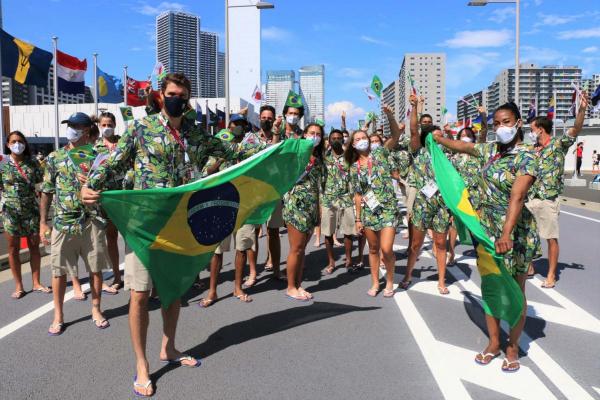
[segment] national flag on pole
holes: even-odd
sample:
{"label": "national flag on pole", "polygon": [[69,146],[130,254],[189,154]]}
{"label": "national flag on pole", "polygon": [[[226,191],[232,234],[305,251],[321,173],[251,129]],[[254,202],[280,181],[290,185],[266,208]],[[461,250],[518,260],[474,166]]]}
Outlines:
{"label": "national flag on pole", "polygon": [[375,95],[379,98],[381,97],[381,94],[383,87],[382,83],[380,79],[377,75],[374,75],[372,79],[371,85],[370,87]]}
{"label": "national flag on pole", "polygon": [[262,224],[268,219],[283,195],[291,189],[308,164],[312,151],[312,142],[305,140],[285,140],[224,171],[179,187],[141,190],[104,191],[101,196],[101,204],[115,224],[129,246],[145,266],[157,288],[164,309],[183,295],[191,287],[199,272],[205,268],[218,244],[245,224]]}
{"label": "national flag on pole", "polygon": [[258,85],[256,85],[252,95],[251,97],[254,102],[258,102],[262,101],[262,94]]}
{"label": "national flag on pole", "polygon": [[196,116],[195,120],[200,124],[202,124],[203,120],[203,112],[201,106],[201,105],[196,102],[196,106],[195,108],[196,112]]}
{"label": "national flag on pole", "polygon": [[0,29],[0,40],[1,54],[2,76],[11,78],[21,84],[28,85],[34,85],[40,87],[47,87],[50,65],[53,57],[52,53],[41,49],[31,44],[16,38],[4,31]]}
{"label": "national flag on pole", "polygon": [[572,94],[571,101],[571,105],[569,109],[569,116],[575,118],[577,113],[578,93],[577,89],[576,91],[575,89]]}
{"label": "national flag on pole", "polygon": [[366,117],[365,116],[366,121],[374,121],[376,118],[376,116],[374,112],[370,111],[371,112],[367,112]]}
{"label": "national flag on pole", "polygon": [[217,126],[218,122],[216,114],[207,106],[206,118],[208,118],[208,125],[211,126]]}
{"label": "national flag on pole", "polygon": [[164,66],[161,61],[157,61],[154,67],[153,71],[153,75],[156,76],[157,84],[157,86],[160,86],[161,81],[163,80],[166,75],[166,71]]}
{"label": "national flag on pole", "polygon": [[146,81],[140,81],[127,77],[127,104],[134,107],[138,106],[142,106],[146,105],[146,95],[145,91],[146,87],[151,86],[150,82]]}
{"label": "national flag on pole", "polygon": [[85,94],[85,89],[84,76],[87,69],[87,59],[79,60],[78,58],[57,50],[57,79],[59,92],[71,94]]}
{"label": "national flag on pole", "polygon": [[537,114],[536,99],[532,97],[531,102],[529,108],[529,110],[527,116],[527,123],[529,124],[535,119]]}
{"label": "national flag on pole", "polygon": [[554,94],[550,99],[548,105],[547,114],[547,118],[552,120],[554,119],[556,100],[555,102]]}
{"label": "national flag on pole", "polygon": [[475,130],[480,131],[482,127],[482,117],[480,114],[477,118],[473,119],[472,124],[472,126]]}
{"label": "national flag on pole", "polygon": [[226,116],[224,111],[219,110],[217,106],[215,106],[216,110],[217,122],[217,128],[220,129],[225,129],[225,122]]}
{"label": "national flag on pole", "polygon": [[473,209],[469,199],[469,194],[462,178],[435,142],[431,134],[426,139],[426,145],[431,157],[437,185],[445,203],[449,207],[456,221],[464,224],[470,232],[477,257],[477,265],[481,280],[481,289],[483,297],[483,306],[486,314],[507,321],[512,328],[519,322],[523,308],[524,297],[516,281],[506,269],[503,257],[496,254],[494,242],[487,236],[480,222],[478,215]]}
{"label": "national flag on pole", "polygon": [[598,108],[600,108],[600,85],[599,85],[592,94],[591,99],[592,106],[594,106],[594,110],[596,110]]}
{"label": "national flag on pole", "polygon": [[409,83],[411,87],[411,90],[413,95],[417,95],[417,91],[416,89],[415,82],[410,72],[407,72],[407,75]]}
{"label": "national flag on pole", "polygon": [[366,87],[363,89],[365,93],[370,101],[374,100],[376,97],[376,95],[372,93],[371,89],[368,87]]}
{"label": "national flag on pole", "polygon": [[119,86],[121,85],[121,80],[100,70],[100,68],[97,68],[98,101],[106,103],[119,103],[123,101],[123,97],[122,90],[119,90]]}

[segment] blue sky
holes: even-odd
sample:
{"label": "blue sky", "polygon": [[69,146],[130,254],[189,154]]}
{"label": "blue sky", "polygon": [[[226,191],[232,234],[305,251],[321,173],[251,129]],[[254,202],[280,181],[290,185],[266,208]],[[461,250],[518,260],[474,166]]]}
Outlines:
{"label": "blue sky", "polygon": [[[276,9],[262,11],[262,72],[271,69],[298,69],[301,65],[326,64],[326,112],[329,124],[337,125],[339,112],[345,108],[353,122],[377,106],[362,93],[362,87],[368,86],[373,74],[378,74],[386,86],[397,76],[405,52],[445,52],[447,56],[447,108],[454,114],[458,96],[487,86],[501,69],[514,65],[514,4],[491,4],[485,7],[466,7],[467,0],[372,0],[368,2],[336,0],[272,0]],[[86,81],[92,83],[91,68],[92,52],[99,52],[99,67],[113,75],[122,76],[122,65],[128,64],[131,76],[142,80],[150,73],[155,61],[154,21],[157,14],[165,9],[181,9],[201,16],[201,29],[224,34],[224,2],[220,0],[183,0],[169,1],[131,0],[91,0],[3,0],[4,30],[49,51],[52,47],[51,36],[59,36],[59,49],[80,58],[87,58],[90,66]],[[585,76],[600,72],[600,2],[596,0],[521,0],[521,61],[547,65],[552,64],[577,65],[583,68]]]}

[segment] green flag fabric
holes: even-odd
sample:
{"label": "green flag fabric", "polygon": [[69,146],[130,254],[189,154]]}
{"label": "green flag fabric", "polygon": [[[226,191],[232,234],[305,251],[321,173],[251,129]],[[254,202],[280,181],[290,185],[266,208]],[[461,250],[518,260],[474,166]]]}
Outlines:
{"label": "green flag fabric", "polygon": [[91,144],[86,144],[88,145],[79,146],[72,149],[68,152],[69,157],[73,163],[80,171],[85,173],[89,172],[92,164],[96,158],[96,155],[94,151],[94,146]]}
{"label": "green flag fabric", "polygon": [[380,79],[377,75],[374,75],[372,79],[371,86],[372,91],[380,98],[383,87],[383,85]]}
{"label": "green flag fabric", "polygon": [[301,96],[295,93],[294,91],[290,90],[287,97],[285,105],[289,107],[298,108],[300,108],[304,106],[304,104]]}
{"label": "green flag fabric", "polygon": [[487,314],[506,321],[513,327],[519,322],[523,308],[524,297],[516,281],[509,273],[504,265],[503,257],[496,254],[494,244],[485,232],[476,213],[473,209],[469,199],[469,194],[462,178],[439,148],[431,134],[426,139],[426,145],[431,157],[437,185],[445,203],[451,211],[456,219],[466,226],[470,232],[477,256],[477,265],[481,278],[481,285],[484,309]]}
{"label": "green flag fabric", "polygon": [[376,120],[376,114],[374,112],[370,111],[371,112],[367,112],[366,117],[365,116],[366,121],[372,121]]}
{"label": "green flag fabric", "polygon": [[101,193],[101,204],[130,247],[148,270],[157,289],[163,307],[167,307],[175,300],[179,298],[190,288],[199,272],[206,266],[219,243],[246,223],[261,224],[267,220],[284,194],[291,189],[308,164],[312,150],[312,142],[302,139],[292,139],[274,145],[232,167],[194,182],[174,188],[108,191]]}

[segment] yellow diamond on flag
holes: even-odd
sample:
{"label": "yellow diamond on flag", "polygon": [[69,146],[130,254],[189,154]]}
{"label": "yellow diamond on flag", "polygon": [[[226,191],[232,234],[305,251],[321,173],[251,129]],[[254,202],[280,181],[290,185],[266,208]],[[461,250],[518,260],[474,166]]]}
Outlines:
{"label": "yellow diamond on flag", "polygon": [[491,274],[498,275],[501,273],[496,263],[490,253],[485,250],[483,246],[479,244],[476,249],[478,259],[477,262],[478,269],[481,276],[489,275]]}
{"label": "yellow diamond on flag", "polygon": [[102,76],[98,77],[98,86],[99,96],[106,96],[108,93],[108,88],[107,83],[104,77],[105,76]]}
{"label": "yellow diamond on flag", "polygon": [[461,211],[466,214],[472,216],[477,217],[476,213],[473,209],[471,204],[469,200],[469,194],[467,189],[465,188],[462,193],[461,198],[457,207]]}

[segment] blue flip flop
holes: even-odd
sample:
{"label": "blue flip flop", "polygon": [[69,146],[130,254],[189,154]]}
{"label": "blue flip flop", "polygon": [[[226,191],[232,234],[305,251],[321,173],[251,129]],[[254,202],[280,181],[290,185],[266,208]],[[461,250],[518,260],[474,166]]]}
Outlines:
{"label": "blue flip flop", "polygon": [[[171,365],[179,365],[185,367],[192,368],[196,368],[200,366],[201,366],[201,360],[197,358],[195,358],[189,355],[184,355],[176,359],[165,360],[161,360],[161,362]],[[182,360],[183,361],[189,360],[190,361],[194,359],[196,359],[196,363],[193,365],[182,364]]]}

